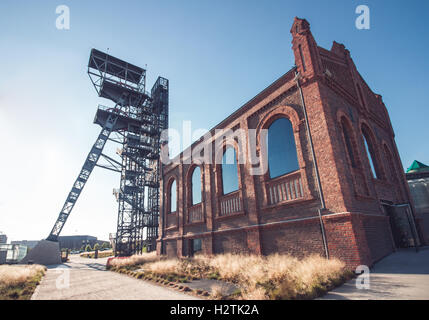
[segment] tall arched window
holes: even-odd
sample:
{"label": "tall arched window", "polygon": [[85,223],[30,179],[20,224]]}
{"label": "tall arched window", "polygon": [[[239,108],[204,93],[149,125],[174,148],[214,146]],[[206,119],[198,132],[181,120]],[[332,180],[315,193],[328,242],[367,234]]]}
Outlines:
{"label": "tall arched window", "polygon": [[170,213],[176,212],[177,208],[177,189],[176,180],[175,180],[171,183],[169,192],[170,202]]}
{"label": "tall arched window", "polygon": [[341,119],[341,124],[345,142],[346,149],[350,159],[352,167],[355,168],[357,167],[357,161],[353,147],[353,141],[351,136],[350,127],[344,118]]}
{"label": "tall arched window", "polygon": [[227,194],[234,191],[238,190],[239,186],[238,177],[238,172],[236,154],[234,147],[228,147],[225,151],[223,155],[222,162],[222,178],[223,194]]}
{"label": "tall arched window", "polygon": [[201,171],[199,167],[197,167],[199,166],[195,167],[193,172],[192,175],[192,182],[191,180],[192,188],[192,195],[191,204],[193,205],[197,204],[201,202],[201,176]]}
{"label": "tall arched window", "polygon": [[370,164],[371,170],[372,175],[374,178],[381,179],[381,173],[378,165],[374,147],[370,138],[369,134],[368,129],[367,129],[363,127],[362,130],[362,134],[366,151],[368,159]]}
{"label": "tall arched window", "polygon": [[268,129],[267,140],[268,161],[270,178],[274,178],[297,170],[299,169],[296,147],[293,131],[292,124],[287,118],[279,118],[272,123]]}

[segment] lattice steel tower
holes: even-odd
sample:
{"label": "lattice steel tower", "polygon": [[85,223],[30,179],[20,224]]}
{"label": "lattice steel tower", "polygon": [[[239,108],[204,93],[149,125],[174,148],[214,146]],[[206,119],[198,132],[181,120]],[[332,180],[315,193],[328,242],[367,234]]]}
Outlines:
{"label": "lattice steel tower", "polygon": [[[121,176],[119,189],[114,189],[114,194],[118,202],[118,216],[115,251],[116,256],[126,256],[137,253],[141,253],[144,245],[150,252],[156,248],[156,239],[158,235],[159,205],[159,178],[160,162],[161,131],[168,128],[168,80],[159,76],[150,93],[145,90],[146,84],[146,70],[92,48],[88,65],[88,74],[99,96],[114,102],[114,107],[98,106],[94,122],[103,128],[90,152],[68,196],[56,222],[47,240],[57,241],[60,233],[92,171],[97,166],[118,172]],[[117,153],[120,157],[120,162],[102,153],[107,140],[120,144]]]}

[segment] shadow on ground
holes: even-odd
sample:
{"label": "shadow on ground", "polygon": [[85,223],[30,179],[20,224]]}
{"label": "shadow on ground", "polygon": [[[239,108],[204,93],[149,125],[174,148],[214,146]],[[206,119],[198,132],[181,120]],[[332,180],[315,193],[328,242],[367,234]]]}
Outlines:
{"label": "shadow on ground", "polygon": [[359,289],[356,285],[357,279],[353,279],[341,286],[329,292],[324,296],[318,299],[341,300],[346,300],[350,299],[361,300],[405,300],[412,299],[425,300],[429,299],[429,247],[423,247],[417,252],[413,249],[403,249],[391,254],[380,261],[373,266],[370,271],[369,284],[369,288],[365,289]]}

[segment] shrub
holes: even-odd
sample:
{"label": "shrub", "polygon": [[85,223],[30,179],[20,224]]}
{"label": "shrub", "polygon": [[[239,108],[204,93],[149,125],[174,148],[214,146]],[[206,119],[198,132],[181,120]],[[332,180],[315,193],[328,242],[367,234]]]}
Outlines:
{"label": "shrub", "polygon": [[[113,251],[111,250],[107,250],[109,251],[104,251],[98,252],[98,258],[112,257],[111,256],[113,255]],[[95,252],[84,252],[79,255],[84,258],[95,258]]]}

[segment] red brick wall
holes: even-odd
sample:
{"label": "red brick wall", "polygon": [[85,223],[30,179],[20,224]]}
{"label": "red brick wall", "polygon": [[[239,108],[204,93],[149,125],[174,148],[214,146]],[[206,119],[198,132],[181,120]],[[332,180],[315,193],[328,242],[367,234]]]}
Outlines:
{"label": "red brick wall", "polygon": [[175,241],[165,241],[165,254],[169,257],[176,257],[177,255],[177,242]]}
{"label": "red brick wall", "polygon": [[323,245],[321,230],[319,220],[318,218],[308,220],[292,222],[277,226],[267,226],[261,228],[262,253],[266,255],[277,253],[284,254],[288,254],[299,257],[303,257],[310,254],[319,254],[323,257],[325,255]]}
{"label": "red brick wall", "polygon": [[[326,207],[323,217],[330,256],[342,259],[350,266],[365,264],[370,265],[391,252],[393,247],[389,220],[381,210],[379,201],[389,201],[393,203],[411,202],[387,110],[380,96],[372,92],[358,72],[348,50],[342,45],[335,42],[330,50],[320,48],[312,36],[308,22],[296,18],[292,28],[292,47],[305,101]],[[239,193],[243,206],[241,212],[228,217],[220,217],[219,204],[222,198],[220,171],[213,164],[205,164],[201,166],[203,188],[202,192],[204,219],[199,223],[189,224],[187,218],[190,191],[189,176],[193,165],[183,163],[166,165],[163,169],[162,190],[167,190],[173,176],[177,180],[178,190],[177,217],[161,217],[160,240],[166,242],[166,254],[188,254],[187,241],[192,238],[203,238],[203,253],[243,252],[247,253],[268,254],[279,252],[302,256],[312,253],[324,255],[324,251],[319,220],[306,218],[317,216],[317,209],[321,206],[310,145],[306,129],[302,103],[295,79],[295,70],[291,70],[226,119],[214,129],[244,129],[248,136],[250,129],[260,130],[268,127],[277,117],[287,117],[292,123],[300,170],[289,175],[301,179],[303,192],[299,199],[270,204],[268,189],[273,183],[268,174],[250,176],[251,165],[247,163],[239,166]],[[364,126],[370,133],[381,175],[381,179],[373,179],[362,136]],[[353,168],[346,150],[341,122],[345,118],[353,141],[353,148],[357,161],[357,167]],[[212,159],[218,153],[213,140],[195,142],[189,149],[193,150],[205,143],[212,143]],[[164,203],[168,205],[165,191],[161,201],[161,212],[165,213]],[[287,174],[279,180],[290,178]],[[176,251],[172,243],[177,242]]]}
{"label": "red brick wall", "polygon": [[371,265],[371,258],[370,258],[366,241],[362,227],[359,225],[355,226],[353,222],[357,223],[357,220],[353,221],[351,213],[349,213],[327,216],[323,218],[327,237],[328,248],[330,257],[338,258],[346,262],[348,266],[354,267],[360,265]]}
{"label": "red brick wall", "polygon": [[214,253],[248,253],[249,251],[247,244],[246,233],[243,231],[239,232],[225,232],[218,234],[214,235]]}
{"label": "red brick wall", "polygon": [[371,261],[374,262],[379,260],[391,253],[394,249],[394,245],[391,233],[389,218],[384,216],[379,216],[363,215],[362,218],[366,236],[371,256]]}

